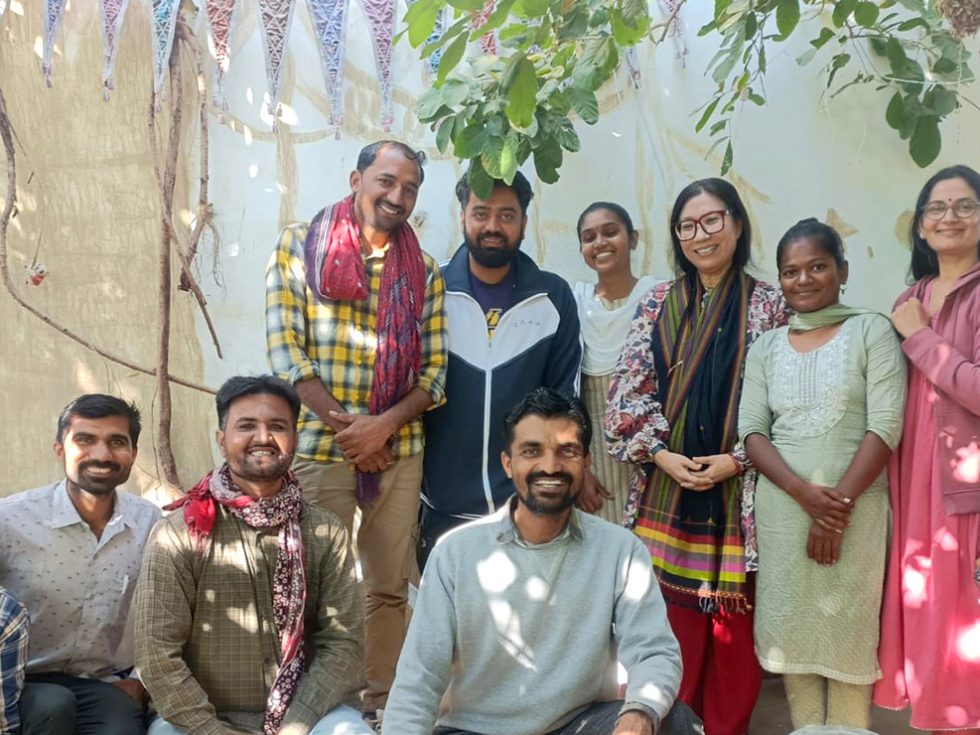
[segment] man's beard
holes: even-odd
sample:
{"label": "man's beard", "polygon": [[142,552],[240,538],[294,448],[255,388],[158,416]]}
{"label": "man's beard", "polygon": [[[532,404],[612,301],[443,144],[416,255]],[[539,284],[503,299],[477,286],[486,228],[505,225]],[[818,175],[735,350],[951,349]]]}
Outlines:
{"label": "man's beard", "polygon": [[[573,506],[582,488],[575,488],[572,476],[567,473],[561,472],[552,474],[541,472],[532,472],[524,479],[526,491],[524,494],[518,493],[518,500],[533,514],[542,516],[559,515],[569,508]],[[534,485],[535,481],[542,478],[561,479],[568,483],[568,489],[564,495],[558,496],[545,497],[537,494]]]}
{"label": "man's beard", "polygon": [[[99,496],[112,494],[118,486],[126,482],[130,473],[129,469],[124,470],[117,462],[86,462],[76,468],[77,478],[68,478],[69,482],[79,489],[93,495]],[[107,475],[94,475],[88,472],[89,467],[105,468],[112,471]]]}
{"label": "man's beard", "polygon": [[293,459],[293,454],[281,454],[277,456],[278,461],[265,466],[250,459],[247,453],[232,466],[229,461],[229,466],[234,475],[244,480],[262,482],[274,480],[285,476],[291,466]]}
{"label": "man's beard", "polygon": [[474,239],[464,233],[464,241],[470,255],[478,264],[487,268],[500,268],[513,262],[516,258],[520,245],[523,240],[523,234],[519,236],[516,243],[511,246],[509,242],[506,247],[496,248],[485,247],[479,242],[485,237],[495,237],[506,241],[506,236],[501,233],[486,233]]}

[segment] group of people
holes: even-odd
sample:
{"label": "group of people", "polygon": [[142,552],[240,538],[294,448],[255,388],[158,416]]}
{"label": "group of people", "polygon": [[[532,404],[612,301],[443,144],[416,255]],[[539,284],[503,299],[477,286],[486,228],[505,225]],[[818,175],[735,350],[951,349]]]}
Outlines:
{"label": "group of people", "polygon": [[[782,674],[795,728],[818,724],[868,728],[871,704],[911,709],[913,728],[980,734],[980,328],[980,175],[964,165],[941,170],[922,189],[911,224],[913,284],[888,317],[840,303],[849,275],[843,244],[834,228],[810,218],[790,227],[776,249],[778,288],[751,276],[751,223],[738,191],[720,178],[693,182],[678,195],[669,219],[675,280],[635,276],[630,258],[639,238],[627,210],[611,201],[591,204],[576,223],[581,255],[598,279],[571,287],[520,251],[533,189],[521,173],[483,199],[458,181],[463,246],[441,267],[425,253],[408,221],[424,180],[423,155],[396,141],[379,141],[361,150],[347,197],[282,232],[266,272],[267,348],[274,376],[231,378],[216,395],[220,464],[167,511],[118,490],[136,457],[140,418],[134,407],[112,396],[85,395],[70,403],[59,418],[55,450],[66,466],[62,482],[0,500],[0,733],[141,735],[151,702],[150,735],[291,735],[383,732],[389,735],[746,734],[765,670]],[[409,610],[409,582],[422,572],[413,610]]]}

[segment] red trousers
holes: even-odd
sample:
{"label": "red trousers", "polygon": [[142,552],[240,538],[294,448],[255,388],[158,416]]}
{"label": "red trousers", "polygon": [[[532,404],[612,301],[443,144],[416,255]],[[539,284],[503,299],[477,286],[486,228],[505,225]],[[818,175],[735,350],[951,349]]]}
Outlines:
{"label": "red trousers", "polygon": [[720,611],[710,614],[668,603],[667,608],[669,622],[680,645],[684,670],[678,699],[690,706],[703,721],[706,735],[747,735],[750,719],[760,691],[762,680],[762,671],[755,654],[753,636],[753,615]]}

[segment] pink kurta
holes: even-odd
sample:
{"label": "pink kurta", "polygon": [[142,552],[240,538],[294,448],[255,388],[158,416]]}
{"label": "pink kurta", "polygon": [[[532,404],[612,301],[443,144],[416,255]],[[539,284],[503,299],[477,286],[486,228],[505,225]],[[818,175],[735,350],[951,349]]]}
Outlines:
{"label": "pink kurta", "polygon": [[980,514],[946,515],[943,508],[935,451],[937,432],[934,410],[936,390],[919,369],[911,368],[904,437],[890,465],[894,523],[890,563],[886,582],[879,656],[883,677],[875,686],[874,702],[882,707],[901,709],[911,704],[911,727],[928,730],[980,728],[980,587],[974,581],[974,562],[980,552]]}

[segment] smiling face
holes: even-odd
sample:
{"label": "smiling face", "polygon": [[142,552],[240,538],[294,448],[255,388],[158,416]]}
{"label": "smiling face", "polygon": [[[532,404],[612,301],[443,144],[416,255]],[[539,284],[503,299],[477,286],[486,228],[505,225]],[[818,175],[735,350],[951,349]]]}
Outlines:
{"label": "smiling face", "polygon": [[517,194],[512,187],[497,185],[488,200],[479,199],[472,191],[461,215],[461,224],[467,249],[472,260],[487,268],[501,268],[510,264],[514,259],[524,236],[527,218],[522,212]]}
{"label": "smiling face", "polygon": [[972,217],[962,218],[957,217],[953,210],[953,205],[963,199],[980,200],[980,194],[972,189],[965,179],[957,177],[938,181],[930,193],[926,207],[935,202],[940,202],[948,205],[945,214],[939,219],[933,219],[921,212],[917,213],[919,234],[939,257],[960,257],[972,255],[976,258],[978,243],[980,239],[980,210],[975,211]]}
{"label": "smiling face", "polygon": [[514,427],[514,437],[507,452],[502,453],[501,458],[504,470],[514,483],[520,503],[535,515],[559,515],[571,508],[582,489],[585,475],[591,460],[581,440],[580,428],[574,420],[565,417],[551,418],[530,414],[521,419]]}
{"label": "smiling face", "polygon": [[846,260],[839,266],[833,256],[813,237],[803,237],[786,245],[782,252],[779,267],[779,278],[781,287],[787,303],[796,311],[802,313],[813,312],[839,302],[840,287],[847,283],[848,267]]}
{"label": "smiling face", "polygon": [[[698,221],[703,222],[695,228],[694,238],[680,241],[680,246],[684,256],[695,268],[706,285],[711,285],[722,277],[732,266],[738,239],[742,232],[742,222],[727,212],[728,206],[719,198],[705,191],[688,200],[681,211],[676,227],[690,226],[691,222]],[[705,217],[713,222],[712,213],[722,213],[723,220],[721,229],[713,233],[706,233],[703,224]]]}
{"label": "smiling face", "polygon": [[398,147],[386,146],[379,150],[374,160],[363,172],[355,171],[351,173],[350,184],[354,194],[355,218],[361,227],[388,234],[407,221],[415,206],[421,181],[418,161],[410,160]]}
{"label": "smiling face", "polygon": [[581,253],[586,264],[600,275],[609,274],[630,273],[630,253],[636,246],[638,237],[636,232],[629,233],[625,224],[615,213],[607,209],[600,209],[590,212],[583,218],[579,234]]}
{"label": "smiling face", "polygon": [[136,456],[136,449],[130,438],[129,418],[122,416],[108,416],[100,418],[89,418],[76,415],[70,417],[70,423],[60,442],[54,444],[55,455],[63,461],[66,478],[70,484],[92,495],[108,495],[128,479]]}
{"label": "smiling face", "polygon": [[251,494],[254,485],[269,485],[281,480],[292,463],[297,437],[292,408],[286,400],[278,395],[260,393],[243,396],[234,400],[229,408],[224,429],[217,431],[217,442],[222,455],[227,460],[233,480],[242,490]]}

